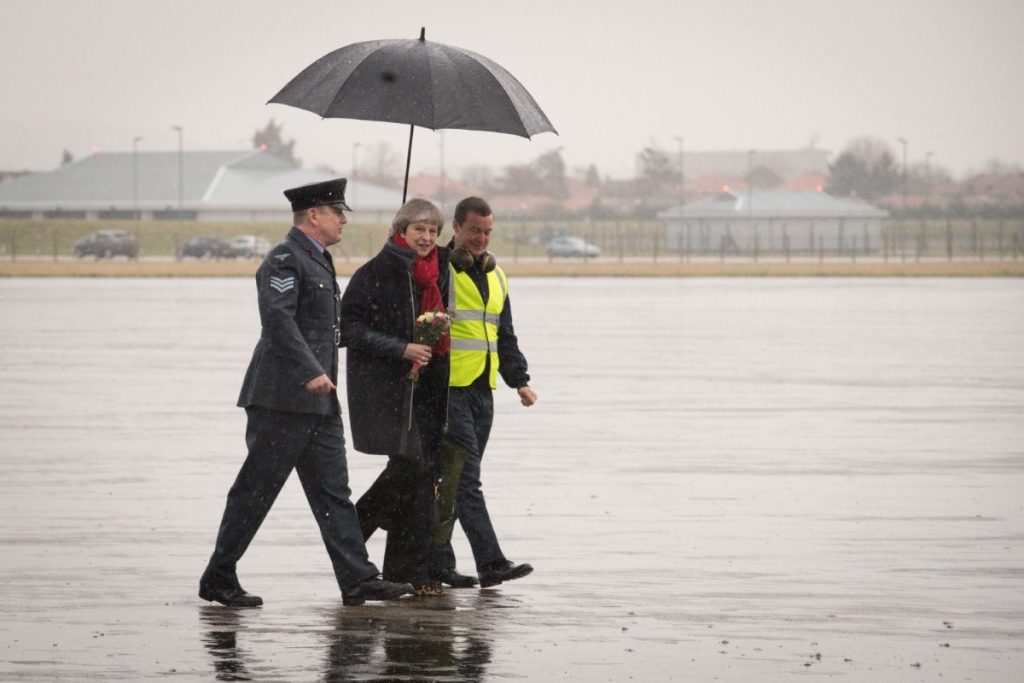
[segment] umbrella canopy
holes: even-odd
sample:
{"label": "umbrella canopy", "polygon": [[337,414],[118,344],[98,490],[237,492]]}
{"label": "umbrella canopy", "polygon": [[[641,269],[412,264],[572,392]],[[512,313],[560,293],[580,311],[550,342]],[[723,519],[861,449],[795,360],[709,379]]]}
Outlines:
{"label": "umbrella canopy", "polygon": [[546,131],[558,133],[531,95],[508,71],[488,58],[464,49],[427,41],[422,29],[419,40],[391,39],[354,43],[323,56],[298,74],[268,102],[288,105],[314,112],[325,118],[347,118],[410,124],[411,128],[405,180],[407,190],[413,130],[415,126],[433,129],[460,129],[498,132],[527,137]]}

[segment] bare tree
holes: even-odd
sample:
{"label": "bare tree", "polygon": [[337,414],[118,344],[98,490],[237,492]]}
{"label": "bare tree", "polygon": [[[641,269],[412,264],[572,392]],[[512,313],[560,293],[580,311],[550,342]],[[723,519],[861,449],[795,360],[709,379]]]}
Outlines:
{"label": "bare tree", "polygon": [[667,152],[654,146],[650,146],[643,149],[638,156],[639,168],[637,179],[637,188],[641,197],[645,199],[650,199],[670,195],[678,186],[680,179],[680,174],[677,166],[672,160]]}
{"label": "bare tree", "polygon": [[481,193],[487,196],[495,194],[497,189],[494,173],[490,167],[482,165],[471,165],[463,168],[461,176],[461,180]]}
{"label": "bare tree", "polygon": [[535,195],[546,196],[556,200],[561,200],[568,196],[568,187],[566,179],[566,167],[561,155],[561,147],[541,155],[531,163],[504,166],[503,174],[497,180],[497,189],[504,194],[517,195]]}
{"label": "bare tree", "polygon": [[598,189],[602,184],[602,178],[598,169],[592,162],[589,166],[583,167],[575,167],[573,170],[573,177],[591,188]]}
{"label": "bare tree", "polygon": [[275,120],[271,118],[266,127],[255,132],[252,139],[254,148],[266,151],[297,166],[300,165],[300,160],[294,156],[294,147],[296,143],[294,139],[286,141],[282,135],[283,125],[276,124]]}
{"label": "bare tree", "polygon": [[1006,162],[998,158],[993,158],[985,163],[983,173],[994,175],[1003,175],[1021,172],[1021,167],[1019,163],[1012,163]]}
{"label": "bare tree", "polygon": [[908,190],[911,194],[926,195],[936,187],[949,186],[954,182],[948,170],[934,163],[921,162],[910,166],[908,170]]}
{"label": "bare tree", "polygon": [[891,158],[895,158],[895,154],[892,147],[882,139],[867,136],[854,139],[847,143],[843,151],[848,152],[857,158],[863,161],[869,169],[881,163],[883,155],[887,155]]}
{"label": "bare tree", "polygon": [[498,179],[498,186],[501,193],[512,195],[520,195],[543,194],[543,186],[535,164],[518,164],[504,166],[503,173]]}
{"label": "bare tree", "polygon": [[851,141],[829,167],[828,193],[838,196],[855,196],[872,199],[880,197],[896,192],[900,185],[901,174],[889,145],[883,141],[876,138],[864,137]]}
{"label": "bare tree", "polygon": [[365,147],[366,153],[360,165],[359,174],[361,179],[382,185],[394,187],[399,185],[402,171],[402,158],[398,152],[386,142],[378,141]]}
{"label": "bare tree", "polygon": [[560,200],[568,197],[568,186],[566,180],[566,166],[561,154],[561,147],[539,156],[535,163],[538,179],[541,184],[541,194]]}

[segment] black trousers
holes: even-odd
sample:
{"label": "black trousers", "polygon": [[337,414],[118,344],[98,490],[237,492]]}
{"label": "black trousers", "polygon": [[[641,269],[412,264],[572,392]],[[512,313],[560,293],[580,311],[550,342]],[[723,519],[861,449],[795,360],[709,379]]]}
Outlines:
{"label": "black trousers", "polygon": [[431,534],[435,516],[433,468],[418,457],[389,456],[388,464],[371,486],[357,502],[356,506],[363,539],[368,539],[378,527],[387,530],[383,574],[384,580],[422,585],[429,581],[427,563]]}
{"label": "black trousers", "polygon": [[369,561],[349,487],[343,426],[340,415],[319,415],[282,412],[258,407],[248,407],[246,411],[248,422],[246,434],[248,454],[229,492],[216,543],[203,580],[226,586],[237,585],[236,565],[250,544],[293,469],[297,471],[308,502],[318,524],[340,588],[344,590],[378,574],[378,569]]}

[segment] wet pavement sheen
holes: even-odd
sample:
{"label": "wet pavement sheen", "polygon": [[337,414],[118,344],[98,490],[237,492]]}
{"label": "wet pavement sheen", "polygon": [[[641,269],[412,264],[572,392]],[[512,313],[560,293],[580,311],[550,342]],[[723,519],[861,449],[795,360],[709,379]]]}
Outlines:
{"label": "wet pavement sheen", "polygon": [[[242,584],[267,602],[257,610],[230,610],[197,599],[197,579],[210,552],[226,494],[244,455],[244,413],[233,406],[258,330],[254,285],[246,279],[0,279],[0,680],[553,680],[784,680],[809,675],[871,681],[936,680],[1015,681],[1024,665],[1024,283],[1014,279],[513,279],[515,322],[541,401],[525,410],[507,388],[496,393],[497,420],[484,461],[485,492],[506,555],[537,567],[530,577],[486,590],[448,590],[444,596],[345,609],[298,480],[291,478],[239,568]],[[384,465],[383,458],[348,452],[352,489],[361,494]],[[474,565],[458,529],[455,546],[463,572]],[[371,558],[381,562],[383,536],[369,542]]]}

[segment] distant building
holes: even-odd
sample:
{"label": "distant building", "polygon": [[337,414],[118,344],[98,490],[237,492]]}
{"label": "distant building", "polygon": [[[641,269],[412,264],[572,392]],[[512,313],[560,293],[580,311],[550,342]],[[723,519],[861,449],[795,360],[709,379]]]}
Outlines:
{"label": "distant building", "polygon": [[449,222],[456,203],[465,197],[481,194],[478,190],[467,184],[447,176],[424,174],[418,174],[409,178],[408,185],[408,198],[423,198],[436,203],[441,210]]}
{"label": "distant building", "polygon": [[860,201],[834,197],[823,192],[757,191],[746,193],[724,191],[713,197],[662,212],[658,216],[665,222],[665,248],[670,251],[687,250],[698,253],[766,251],[783,251],[787,245],[794,251],[813,251],[823,248],[831,252],[878,250],[881,233],[881,221],[888,216],[888,212]]}
{"label": "distant building", "polygon": [[[332,174],[322,171],[301,169],[264,151],[245,150],[241,151],[193,151],[182,154],[180,170],[178,152],[128,152],[98,153],[47,172],[0,181],[0,217],[110,219],[138,217],[145,220],[174,219],[264,221],[291,222],[291,212],[282,193],[284,189],[331,178]],[[356,221],[389,221],[401,204],[401,191],[360,181],[350,181],[346,195]],[[179,189],[179,172],[183,182]]]}
{"label": "distant building", "polygon": [[25,170],[0,170],[0,182],[10,179],[30,175],[33,171]]}
{"label": "distant building", "polygon": [[496,213],[505,218],[548,217],[553,213],[563,215],[567,213],[578,214],[585,213],[594,206],[600,195],[595,189],[573,178],[566,178],[565,183],[566,197],[558,199],[544,194],[522,195],[507,195],[497,194],[487,199]]}
{"label": "distant building", "polygon": [[780,189],[795,191],[811,191],[822,192],[827,185],[829,176],[825,173],[817,171],[807,171],[786,179]]}
{"label": "distant building", "polygon": [[1016,171],[1005,173],[988,173],[976,175],[969,178],[964,182],[964,193],[973,205],[1002,206],[1024,206],[1024,172]]}
{"label": "distant building", "polygon": [[688,179],[708,175],[714,175],[746,177],[749,170],[761,168],[771,171],[783,179],[788,179],[806,172],[827,173],[830,151],[809,147],[804,149],[790,150],[755,150],[752,155],[749,151],[686,151],[684,155],[685,173]]}

